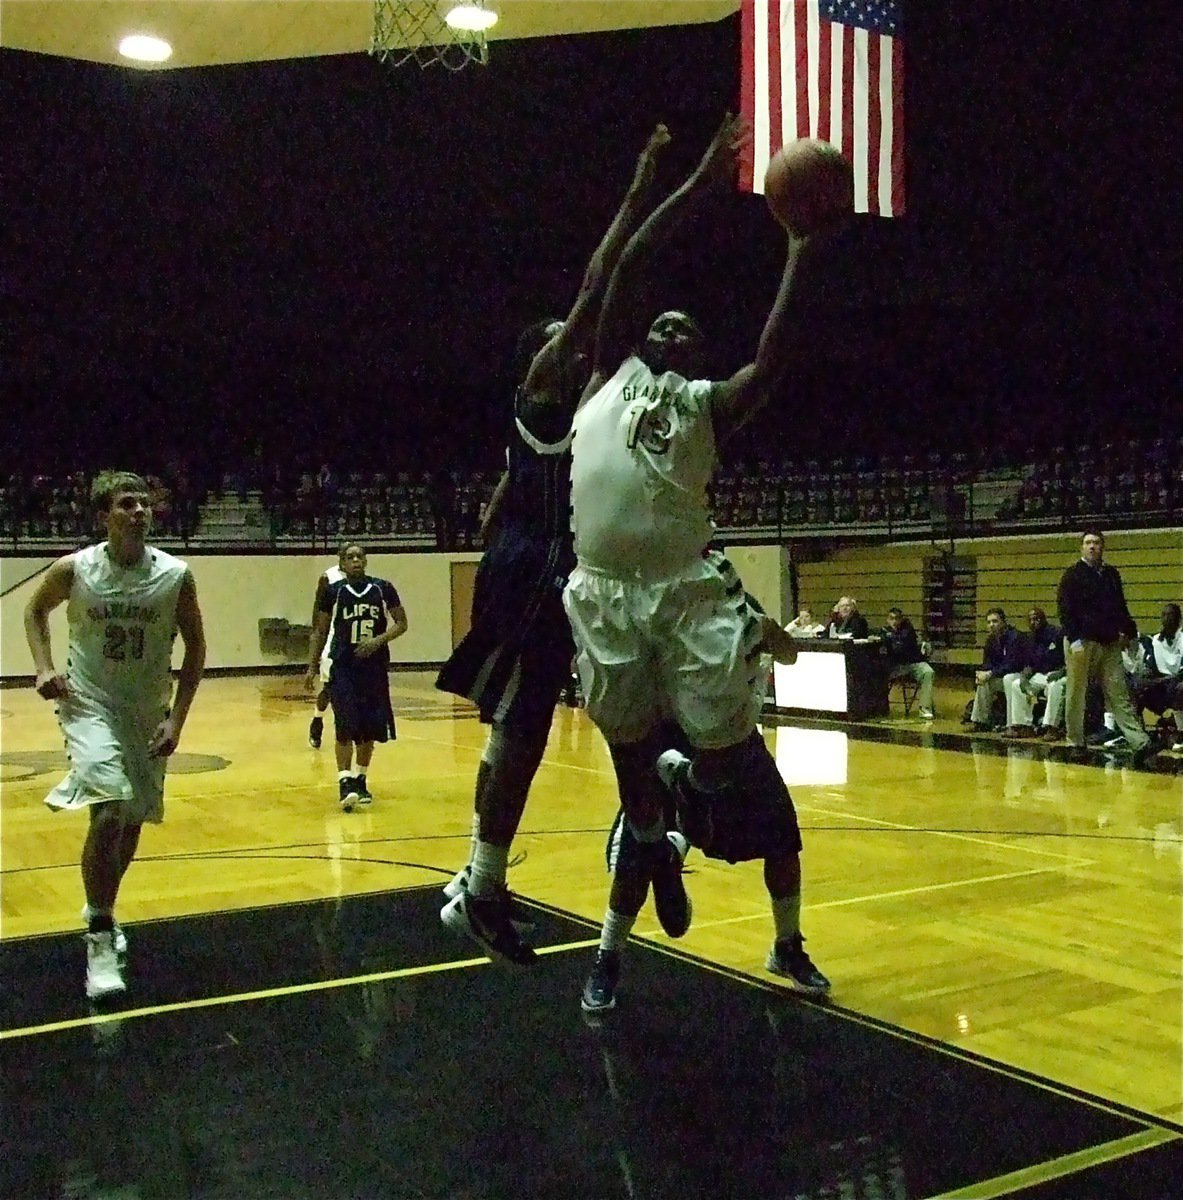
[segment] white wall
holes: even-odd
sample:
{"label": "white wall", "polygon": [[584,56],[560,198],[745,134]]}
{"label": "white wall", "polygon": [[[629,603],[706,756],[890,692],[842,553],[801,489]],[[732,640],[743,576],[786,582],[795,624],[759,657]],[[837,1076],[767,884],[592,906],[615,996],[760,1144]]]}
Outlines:
{"label": "white wall", "polygon": [[790,619],[791,595],[789,589],[789,558],[787,548],[776,546],[730,546],[725,551],[744,583],[746,590],[756,598],[767,613],[783,623]]}
{"label": "white wall", "polygon": [[[317,577],[332,558],[274,555],[224,556],[194,555],[189,559],[205,621],[208,668],[271,666],[293,661],[282,654],[265,654],[260,651],[258,622],[263,617],[283,618],[294,624],[310,624]],[[392,661],[404,664],[442,662],[451,651],[451,599],[450,564],[455,561],[475,561],[477,554],[370,554],[367,569],[373,574],[393,581],[408,615],[408,632],[391,645]],[[34,578],[0,599],[0,677],[31,675],[33,669],[23,630],[23,610],[37,582]],[[51,614],[51,631],[56,665],[65,663],[65,605]],[[34,560],[0,560],[0,577],[14,582],[26,578],[35,566]],[[180,662],[180,641],[174,661]]]}
{"label": "white wall", "polygon": [[[277,665],[293,661],[282,654],[265,654],[260,650],[258,624],[262,617],[284,618],[293,624],[309,624],[317,576],[332,561],[328,558],[260,554],[232,556],[193,556],[190,561],[205,621],[208,668],[245,668]],[[392,660],[399,664],[438,663],[447,658],[452,648],[451,563],[477,561],[477,554],[444,554],[372,553],[368,561],[369,573],[392,580],[399,592],[408,616],[408,632],[391,645]],[[23,629],[23,610],[38,580],[31,579],[0,599],[0,677],[29,676],[34,672]],[[747,586],[771,614],[779,616],[782,579],[780,547],[735,547],[728,553]],[[0,578],[11,584],[28,577],[48,560],[4,559],[0,561]],[[56,665],[65,663],[65,605],[51,615],[51,631]],[[180,663],[179,640],[175,662]]]}

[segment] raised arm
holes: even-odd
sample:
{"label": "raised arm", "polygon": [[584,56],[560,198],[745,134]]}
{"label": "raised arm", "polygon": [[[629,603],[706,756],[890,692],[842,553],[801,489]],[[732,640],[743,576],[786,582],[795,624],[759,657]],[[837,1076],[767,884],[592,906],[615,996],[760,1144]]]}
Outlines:
{"label": "raised arm", "polygon": [[577,297],[560,331],[535,357],[525,381],[525,391],[540,402],[557,402],[566,398],[567,390],[560,386],[564,372],[576,357],[590,350],[608,283],[630,237],[650,207],[658,157],[671,138],[666,125],[658,124],[638,158],[632,181],[614,218],[588,263]]}
{"label": "raised arm", "polygon": [[791,300],[805,241],[790,232],[784,268],[778,291],[760,337],[755,359],[726,380],[716,385],[711,395],[716,435],[722,443],[752,417],[767,401],[771,392],[783,376],[788,364],[788,336],[793,323],[791,319]]}
{"label": "raised arm", "polygon": [[69,598],[74,576],[73,555],[67,555],[54,563],[42,578],[26,607],[24,617],[26,637],[33,661],[35,674],[35,687],[40,697],[51,700],[63,698],[69,691],[66,677],[56,671],[53,661],[48,618],[51,611]]}
{"label": "raised arm", "polygon": [[737,153],[751,135],[746,123],[729,113],[712,139],[700,162],[690,176],[654,210],[628,242],[612,275],[600,314],[594,350],[592,378],[584,395],[596,389],[644,339],[646,314],[643,286],[651,254],[690,211],[692,202],[712,185],[734,172]]}

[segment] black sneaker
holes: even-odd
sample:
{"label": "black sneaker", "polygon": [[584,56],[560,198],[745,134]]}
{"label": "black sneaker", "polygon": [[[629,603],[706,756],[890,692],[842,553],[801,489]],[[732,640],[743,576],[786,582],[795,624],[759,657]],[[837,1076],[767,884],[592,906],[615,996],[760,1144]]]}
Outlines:
{"label": "black sneaker", "polygon": [[369,791],[365,774],[359,774],[354,779],[357,792],[357,804],[360,806],[368,806],[372,804],[373,798],[372,793]]}
{"label": "black sneaker", "polygon": [[1147,742],[1129,753],[1127,761],[1129,766],[1137,768],[1145,765],[1149,760],[1157,755],[1159,748],[1154,738],[1150,738]]}
{"label": "black sneaker", "polygon": [[[537,928],[537,921],[534,913],[520,902],[514,894],[506,888],[505,893],[511,923],[520,935],[530,934]],[[468,889],[471,876],[471,865],[466,865],[441,889],[446,899],[451,900]]]}
{"label": "black sneaker", "polygon": [[323,718],[318,715],[312,718],[309,725],[308,742],[310,747],[314,749],[321,749],[323,730]]}
{"label": "black sneaker", "polygon": [[652,880],[655,907],[660,925],[666,934],[672,938],[679,938],[688,931],[692,918],[692,904],[683,884],[682,869],[685,854],[689,848],[687,840],[676,833],[673,837],[667,835],[654,845],[651,852],[654,856]]}
{"label": "black sneaker", "polygon": [[441,911],[441,920],[445,926],[472,939],[492,956],[503,959],[517,965],[530,965],[537,959],[533,948],[523,941],[511,921],[509,895],[507,891],[493,898],[474,897],[465,891],[447,903]]}
{"label": "black sneaker", "polygon": [[766,963],[766,969],[789,980],[796,989],[811,995],[826,995],[831,987],[830,982],[814,965],[803,947],[804,937],[798,932],[790,938],[775,941]]}
{"label": "black sneaker", "polygon": [[713,837],[713,821],[708,797],[689,785],[690,759],[676,750],[667,750],[657,758],[656,769],[659,778],[674,800],[679,827],[691,845],[704,850],[708,847]]}
{"label": "black sneaker", "polygon": [[618,952],[599,950],[591,972],[585,984],[581,998],[581,1007],[584,1012],[590,1014],[598,1014],[612,1010],[616,1005],[616,993],[620,972],[620,956]]}
{"label": "black sneaker", "polygon": [[347,813],[352,812],[359,799],[359,792],[356,778],[352,776],[346,776],[339,781],[340,806],[342,811]]}

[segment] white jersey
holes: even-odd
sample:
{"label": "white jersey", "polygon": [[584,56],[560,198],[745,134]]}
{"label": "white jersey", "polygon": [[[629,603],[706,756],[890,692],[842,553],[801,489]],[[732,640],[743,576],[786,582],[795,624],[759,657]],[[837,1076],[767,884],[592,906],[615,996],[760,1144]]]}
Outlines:
{"label": "white jersey", "polygon": [[1156,667],[1163,676],[1173,676],[1183,671],[1183,630],[1178,630],[1171,641],[1165,640],[1161,633],[1154,635],[1151,641]]}
{"label": "white jersey", "polygon": [[179,592],[188,568],[187,563],[154,547],[146,547],[140,562],[124,567],[110,556],[107,542],[78,551],[73,557],[73,582],[68,603],[69,644],[66,674],[72,691],[80,700],[90,701],[107,710],[126,714],[162,712],[171,698],[171,655],[177,629],[176,614]]}
{"label": "white jersey", "polygon": [[711,382],[705,380],[689,381],[670,371],[656,377],[638,357],[632,356],[580,408],[573,421],[572,466],[572,521],[577,559],[586,567],[619,576],[670,577],[699,559],[714,533],[706,491],[717,462],[711,407]]}

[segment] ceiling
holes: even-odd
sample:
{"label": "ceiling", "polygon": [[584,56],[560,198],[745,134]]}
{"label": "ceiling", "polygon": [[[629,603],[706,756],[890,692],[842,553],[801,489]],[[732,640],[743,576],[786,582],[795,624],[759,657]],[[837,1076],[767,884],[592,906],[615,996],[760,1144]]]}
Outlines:
{"label": "ceiling", "polygon": [[[169,41],[174,55],[164,64],[135,64],[135,69],[166,69],[359,52],[368,49],[373,18],[373,0],[0,0],[0,46],[95,62],[128,64],[117,52],[118,41],[128,33],[149,33]],[[500,18],[490,35],[490,40],[523,38],[716,21],[737,11],[740,0],[485,0],[486,6],[497,10]],[[406,6],[422,10],[425,4],[437,3],[442,10],[451,6],[451,0],[403,0]]]}

